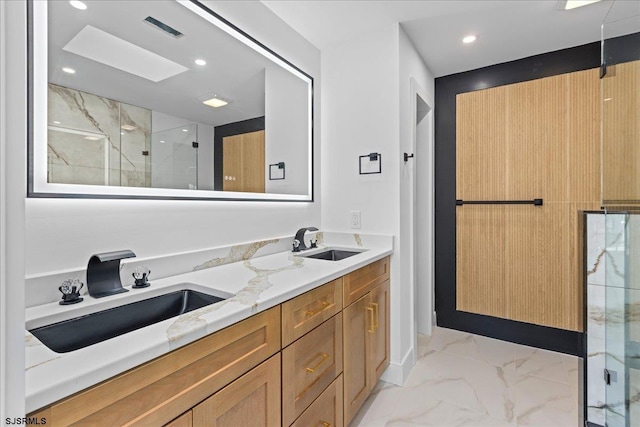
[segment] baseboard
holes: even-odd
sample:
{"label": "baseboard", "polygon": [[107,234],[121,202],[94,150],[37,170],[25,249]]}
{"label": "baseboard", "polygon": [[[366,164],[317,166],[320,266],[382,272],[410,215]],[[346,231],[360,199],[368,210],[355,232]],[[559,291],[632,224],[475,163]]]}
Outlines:
{"label": "baseboard", "polygon": [[407,352],[399,364],[391,362],[388,367],[382,375],[380,379],[383,381],[394,384],[398,386],[403,386],[407,379],[413,367],[414,353],[414,348],[412,347]]}

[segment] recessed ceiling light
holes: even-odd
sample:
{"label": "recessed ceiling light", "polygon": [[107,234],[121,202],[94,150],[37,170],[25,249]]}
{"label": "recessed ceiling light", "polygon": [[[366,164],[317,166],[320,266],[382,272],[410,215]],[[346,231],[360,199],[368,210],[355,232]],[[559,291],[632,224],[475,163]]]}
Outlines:
{"label": "recessed ceiling light", "polygon": [[202,66],[206,65],[206,61],[202,59],[197,59],[194,61],[196,65]]}
{"label": "recessed ceiling light", "polygon": [[69,74],[75,74],[76,71],[73,69],[68,67],[64,67],[63,66],[62,71]]}
{"label": "recessed ceiling light", "polygon": [[561,1],[560,1],[559,5],[561,9],[569,10],[584,6],[595,3],[596,3],[602,0],[563,0]]}
{"label": "recessed ceiling light", "polygon": [[466,36],[462,39],[463,43],[467,44],[476,41],[477,37],[474,35],[470,35]]}
{"label": "recessed ceiling light", "polygon": [[216,108],[224,106],[228,104],[228,101],[218,97],[213,97],[213,98],[203,101],[204,104],[214,108]]}
{"label": "recessed ceiling light", "polygon": [[188,132],[188,129],[182,129],[182,132]]}
{"label": "recessed ceiling light", "polygon": [[61,122],[59,121],[53,121],[54,124],[61,124]]}
{"label": "recessed ceiling light", "polygon": [[131,131],[136,129],[136,127],[131,125],[122,125],[121,128],[122,129],[126,131]]}
{"label": "recessed ceiling light", "polygon": [[85,10],[87,9],[87,5],[81,1],[77,0],[73,0],[69,1],[70,5],[77,9],[81,10]]}
{"label": "recessed ceiling light", "polygon": [[84,139],[86,140],[95,141],[100,139],[99,137],[91,136],[85,136]]}
{"label": "recessed ceiling light", "polygon": [[163,140],[162,140],[159,142],[163,144],[166,142]]}

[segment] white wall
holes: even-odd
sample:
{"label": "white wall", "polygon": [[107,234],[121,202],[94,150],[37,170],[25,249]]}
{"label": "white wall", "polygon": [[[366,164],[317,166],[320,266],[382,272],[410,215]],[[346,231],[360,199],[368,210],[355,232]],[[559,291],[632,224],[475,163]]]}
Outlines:
{"label": "white wall", "polygon": [[[418,215],[416,210],[419,204],[426,205],[433,211],[432,192],[425,190],[425,182],[417,182],[417,177],[426,178],[432,171],[425,171],[433,161],[433,138],[417,141],[416,122],[416,96],[420,95],[432,109],[434,104],[434,79],[405,32],[400,28],[399,64],[400,68],[400,155],[406,152],[415,156],[406,162],[402,161],[400,172],[400,249],[401,253],[402,289],[398,294],[401,299],[399,307],[402,318],[402,342],[411,354],[406,355],[415,361],[410,365],[415,364],[417,331],[416,327],[417,311],[433,312],[431,308],[416,305],[417,297],[417,263],[423,267],[432,264],[432,257],[417,250],[419,245],[427,245],[433,241],[433,235],[417,237],[418,227],[430,221],[428,215]],[[434,117],[431,113],[422,121],[430,121]],[[432,283],[421,283],[420,286],[432,286]],[[425,142],[430,143],[430,148],[424,146]],[[422,258],[416,258],[420,252]],[[405,379],[408,372],[403,372]],[[420,143],[420,147],[416,147],[416,143]],[[418,194],[417,188],[422,189]]]}
{"label": "white wall", "polygon": [[24,210],[24,199],[26,192],[26,143],[26,73],[25,52],[26,40],[25,25],[26,7],[25,2],[0,2],[0,420],[4,421],[6,417],[21,417],[24,413],[24,236],[25,229]]}
{"label": "white wall", "polygon": [[[322,228],[339,231],[350,231],[350,211],[360,211],[362,228],[354,232],[388,234],[394,236],[394,253],[391,258],[391,364],[397,366],[401,364],[406,352],[406,344],[402,342],[402,325],[400,316],[401,286],[400,253],[398,245],[399,233],[399,113],[399,30],[398,25],[387,25],[352,41],[342,43],[322,52],[323,91],[322,96],[322,125],[323,139],[322,164],[325,171],[322,176]],[[358,166],[359,156],[378,151],[382,156],[382,174],[359,175]]]}
{"label": "white wall", "polygon": [[[409,165],[405,166],[401,156],[404,151],[412,152],[414,120],[410,106],[416,95],[410,96],[410,83],[411,77],[426,89],[433,106],[434,79],[399,26],[395,24],[379,28],[357,39],[334,46],[322,52],[323,91],[322,95],[323,139],[322,163],[324,171],[322,178],[322,228],[343,231],[350,231],[350,211],[361,211],[362,232],[394,235],[394,253],[391,260],[391,365],[385,376],[386,380],[399,384],[404,382],[414,362],[414,292],[412,280],[412,228],[407,228],[407,211],[411,209],[413,197],[407,183],[413,178],[413,168]],[[377,151],[382,154],[382,175],[358,175],[358,156]]]}

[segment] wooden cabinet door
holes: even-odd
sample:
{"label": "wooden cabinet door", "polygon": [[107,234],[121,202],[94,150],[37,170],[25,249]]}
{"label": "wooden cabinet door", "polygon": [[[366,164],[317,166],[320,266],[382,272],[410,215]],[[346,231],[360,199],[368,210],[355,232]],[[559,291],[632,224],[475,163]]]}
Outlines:
{"label": "wooden cabinet door", "polygon": [[390,281],[388,280],[371,291],[371,303],[374,310],[374,331],[371,335],[371,351],[370,358],[371,368],[370,372],[372,376],[370,383],[372,387],[374,386],[389,364],[390,358],[390,346],[389,329],[390,325],[389,318],[389,307]]}
{"label": "wooden cabinet door", "polygon": [[281,377],[281,361],[280,352],[193,408],[193,427],[237,427],[241,426],[262,427],[281,426],[281,401],[280,397]]}
{"label": "wooden cabinet door", "polygon": [[193,427],[193,411],[189,410],[183,414],[167,424],[163,427]]}
{"label": "wooden cabinet door", "polygon": [[371,304],[371,294],[366,294],[345,309],[343,315],[344,359],[343,363],[344,375],[344,425],[348,424],[363,404],[372,388],[370,368],[370,349],[371,341],[370,336],[374,331],[374,310]]}

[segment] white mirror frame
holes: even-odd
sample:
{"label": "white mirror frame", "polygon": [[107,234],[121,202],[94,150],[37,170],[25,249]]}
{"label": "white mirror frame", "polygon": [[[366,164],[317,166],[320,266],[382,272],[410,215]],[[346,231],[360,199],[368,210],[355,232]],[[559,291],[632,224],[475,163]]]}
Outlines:
{"label": "white mirror frame", "polygon": [[28,197],[45,198],[86,198],[208,200],[269,201],[290,201],[313,202],[313,78],[205,6],[195,0],[174,0],[249,47],[306,82],[308,86],[308,139],[309,149],[307,158],[308,166],[308,177],[307,194],[296,195],[288,194],[236,192],[224,191],[169,189],[142,187],[127,187],[47,183],[47,164],[48,48],[47,33],[48,35],[47,1],[32,0],[28,4],[30,8],[30,24],[29,28],[30,46],[30,91],[28,99],[30,125],[28,143],[29,152]]}

